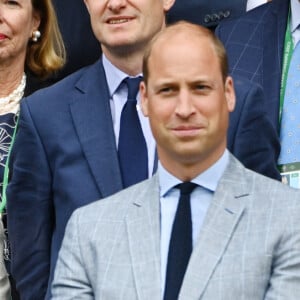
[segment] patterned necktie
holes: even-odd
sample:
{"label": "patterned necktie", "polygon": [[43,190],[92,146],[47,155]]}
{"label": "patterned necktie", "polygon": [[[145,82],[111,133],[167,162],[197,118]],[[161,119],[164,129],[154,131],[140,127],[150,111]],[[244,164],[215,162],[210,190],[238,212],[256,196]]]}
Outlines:
{"label": "patterned necktie", "polygon": [[143,180],[148,177],[148,160],[147,147],[140,122],[137,112],[137,102],[136,97],[138,92],[141,76],[136,78],[127,78],[123,81],[127,84],[128,90],[128,98],[126,103],[123,108],[121,115],[118,151],[119,161],[124,188],[130,186]]}
{"label": "patterned necktie", "polygon": [[192,224],[190,202],[190,195],[197,185],[190,182],[185,182],[175,187],[180,189],[180,197],[172,229],[168,255],[165,290],[164,293],[164,300],[174,300],[178,298],[179,293],[182,283],[192,250]]}
{"label": "patterned necktie", "polygon": [[280,164],[286,164],[296,162],[300,162],[300,45],[299,41],[294,50],[290,63],[286,85],[282,115],[280,137],[281,147],[281,151],[278,162]]}

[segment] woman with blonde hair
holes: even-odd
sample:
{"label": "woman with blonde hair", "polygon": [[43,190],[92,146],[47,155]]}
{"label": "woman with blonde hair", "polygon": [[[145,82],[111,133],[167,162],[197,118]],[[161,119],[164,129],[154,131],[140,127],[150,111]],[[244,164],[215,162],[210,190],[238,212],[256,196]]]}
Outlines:
{"label": "woman with blonde hair", "polygon": [[[62,68],[65,62],[65,50],[53,6],[51,0],[28,0],[4,1],[0,0],[0,5],[0,186],[0,214],[5,224],[5,208],[6,204],[5,189],[8,177],[8,165],[7,160],[9,156],[9,150],[13,142],[16,131],[18,116],[20,105],[20,101],[24,95],[28,95],[41,86],[44,79],[51,75],[61,68]],[[0,299],[10,299],[8,282],[6,270],[3,265],[3,244],[5,256],[8,256],[7,242],[4,237],[2,223],[0,225]]]}

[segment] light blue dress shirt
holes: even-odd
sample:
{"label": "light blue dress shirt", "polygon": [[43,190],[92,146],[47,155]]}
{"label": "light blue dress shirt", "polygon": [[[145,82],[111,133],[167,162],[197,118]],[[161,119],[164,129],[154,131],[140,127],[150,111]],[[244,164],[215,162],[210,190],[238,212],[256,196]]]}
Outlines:
{"label": "light blue dress shirt", "polygon": [[[110,95],[110,104],[116,144],[118,148],[118,144],[120,127],[121,112],[127,100],[128,89],[125,83],[120,84],[125,78],[130,76],[120,70],[113,65],[103,54],[102,59],[107,81]],[[148,156],[148,167],[149,177],[151,177],[153,173],[156,146],[155,141],[153,137],[148,119],[143,114],[140,108],[140,96],[138,93],[137,98],[138,103],[137,106],[137,110],[139,118],[147,146]],[[143,76],[141,74],[137,76]]]}
{"label": "light blue dress shirt", "polygon": [[[178,189],[173,187],[182,182],[171,174],[158,162],[158,170],[160,190],[161,228],[161,271],[162,293],[163,295],[165,284],[165,280],[167,264],[169,244],[171,235],[172,227],[179,199],[180,193]],[[195,188],[191,195],[191,206],[193,245],[195,245],[208,208],[219,181],[224,172],[229,160],[229,154],[227,149],[220,159],[215,164],[192,180],[192,182],[198,184],[199,186]]]}

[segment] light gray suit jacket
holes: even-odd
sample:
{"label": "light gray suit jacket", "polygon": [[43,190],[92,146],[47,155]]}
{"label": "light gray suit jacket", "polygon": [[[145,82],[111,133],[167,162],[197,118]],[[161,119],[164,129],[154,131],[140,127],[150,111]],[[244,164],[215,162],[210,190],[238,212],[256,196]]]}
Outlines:
{"label": "light gray suit jacket", "polygon": [[[206,300],[233,299],[256,300],[267,299],[300,300],[300,191],[296,190],[246,169],[234,158],[230,156],[230,162],[217,187],[187,269],[179,298],[180,300],[201,299]],[[108,198],[78,209],[69,221],[57,264],[52,289],[53,299],[62,300],[72,299],[135,300],[161,300],[160,247],[160,224],[158,175],[154,177]]]}
{"label": "light gray suit jacket", "polygon": [[3,224],[0,216],[0,299],[3,300],[7,300],[11,299],[10,288],[10,286],[8,274],[5,266],[3,252],[4,254],[4,244],[5,236]]}

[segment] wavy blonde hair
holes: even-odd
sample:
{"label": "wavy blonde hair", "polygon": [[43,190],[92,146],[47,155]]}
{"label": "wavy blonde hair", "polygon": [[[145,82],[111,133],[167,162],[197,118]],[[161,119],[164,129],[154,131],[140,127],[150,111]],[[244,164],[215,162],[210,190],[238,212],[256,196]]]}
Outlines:
{"label": "wavy blonde hair", "polygon": [[37,42],[29,41],[27,48],[27,52],[25,64],[26,69],[30,70],[32,73],[41,78],[45,78],[51,75],[63,67],[66,61],[66,53],[64,44],[61,33],[59,29],[58,23],[55,11],[51,0],[31,0],[34,12],[37,12],[40,16],[41,20],[39,28],[41,35]]}

